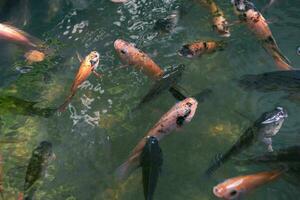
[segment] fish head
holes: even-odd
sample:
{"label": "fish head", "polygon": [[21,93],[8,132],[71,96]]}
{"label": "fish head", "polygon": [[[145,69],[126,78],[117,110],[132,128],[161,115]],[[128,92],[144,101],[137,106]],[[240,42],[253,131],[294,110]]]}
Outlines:
{"label": "fish head", "polygon": [[243,193],[243,191],[241,188],[241,187],[243,183],[243,179],[235,178],[234,179],[230,179],[225,181],[224,182],[219,184],[213,188],[213,192],[216,197],[221,198],[227,200],[235,200],[240,199]]}
{"label": "fish head", "polygon": [[193,57],[202,55],[206,50],[207,49],[206,42],[202,41],[198,41],[190,44],[187,44],[183,45],[181,49],[178,52],[179,55],[185,57],[189,58],[193,58]]}
{"label": "fish head", "polygon": [[135,63],[135,59],[138,59],[139,56],[136,56],[141,52],[131,44],[130,43],[125,41],[121,39],[117,39],[114,43],[114,48],[122,62],[122,63],[127,64],[133,64]]}
{"label": "fish head", "polygon": [[195,113],[197,108],[198,102],[193,98],[187,98],[178,103],[176,107],[177,111],[176,122],[177,126],[181,127],[182,125],[190,122],[194,116]]}
{"label": "fish head", "polygon": [[55,159],[55,155],[52,150],[52,144],[50,142],[46,141],[42,141],[39,145],[34,151],[34,154],[36,154],[41,157],[44,162],[47,162],[52,160]]}
{"label": "fish head", "polygon": [[231,34],[230,33],[229,25],[228,21],[223,17],[225,16],[216,16],[218,17],[214,17],[214,21],[213,30],[217,32],[220,36],[225,37],[230,37]]}
{"label": "fish head", "polygon": [[93,69],[96,69],[98,67],[100,59],[100,56],[98,52],[97,51],[93,51],[84,59],[90,64]]}
{"label": "fish head", "polygon": [[159,143],[158,139],[156,137],[152,136],[149,136],[146,138],[147,140],[145,147],[146,148],[147,148],[149,152],[157,150],[160,150]]}
{"label": "fish head", "polygon": [[274,110],[264,113],[259,120],[260,125],[263,129],[266,134],[271,136],[274,135],[279,132],[279,131],[282,126],[284,121],[288,116],[287,112],[284,108],[280,107],[276,107]]}

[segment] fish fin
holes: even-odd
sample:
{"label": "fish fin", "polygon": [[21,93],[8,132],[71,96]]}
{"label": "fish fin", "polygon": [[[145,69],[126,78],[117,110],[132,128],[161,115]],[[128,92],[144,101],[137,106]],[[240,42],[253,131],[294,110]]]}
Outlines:
{"label": "fish fin", "polygon": [[78,60],[79,60],[80,64],[83,60],[83,57],[80,55],[78,51],[76,51],[76,55]]}
{"label": "fish fin", "polygon": [[67,106],[68,106],[75,94],[74,92],[68,97],[67,98],[65,101],[58,109],[59,112],[64,112],[65,111]]}
{"label": "fish fin", "polygon": [[204,102],[206,98],[210,96],[213,92],[211,89],[207,88],[201,91],[201,92],[194,95],[192,96],[199,102]]}
{"label": "fish fin", "polygon": [[221,154],[216,154],[216,155],[212,162],[210,166],[205,172],[205,176],[209,176],[208,177],[210,176],[221,166],[222,162],[223,155]]}
{"label": "fish fin", "polygon": [[134,169],[133,170],[129,161],[127,161],[125,162],[120,166],[119,166],[115,172],[115,177],[116,175],[117,180],[122,181],[127,179],[133,171]]}
{"label": "fish fin", "polygon": [[281,70],[294,70],[294,68],[284,61],[279,57],[277,56],[273,56],[274,61],[277,67]]}
{"label": "fish fin", "polygon": [[94,70],[92,71],[93,73],[97,78],[100,78],[104,75],[99,73],[98,73]]}
{"label": "fish fin", "polygon": [[273,36],[269,36],[266,40],[263,41],[263,45],[266,50],[273,56],[279,57],[281,59],[285,62],[290,65],[291,63],[289,59],[285,56],[284,55],[280,49],[279,48],[276,41]]}
{"label": "fish fin", "polygon": [[181,101],[187,98],[187,97],[180,92],[178,87],[174,86],[173,86],[169,88],[169,92],[173,95],[173,97],[179,101]]}
{"label": "fish fin", "polygon": [[[142,106],[144,104],[151,101],[152,100],[164,91],[171,88],[171,87],[175,87],[176,83],[178,82],[182,75],[182,73],[185,67],[184,65],[179,65],[175,67],[173,67],[165,72],[162,78],[156,81],[150,90],[142,99],[137,107],[138,108]],[[183,98],[184,95],[180,94],[182,93],[180,92],[174,88],[170,92],[175,96],[173,97]]]}

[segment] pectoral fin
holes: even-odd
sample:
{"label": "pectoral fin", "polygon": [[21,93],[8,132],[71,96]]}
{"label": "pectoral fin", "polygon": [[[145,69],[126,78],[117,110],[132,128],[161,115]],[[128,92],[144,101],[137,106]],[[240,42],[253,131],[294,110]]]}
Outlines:
{"label": "pectoral fin", "polygon": [[76,51],[76,55],[78,60],[79,60],[80,64],[83,60],[83,57],[77,52],[79,51]]}

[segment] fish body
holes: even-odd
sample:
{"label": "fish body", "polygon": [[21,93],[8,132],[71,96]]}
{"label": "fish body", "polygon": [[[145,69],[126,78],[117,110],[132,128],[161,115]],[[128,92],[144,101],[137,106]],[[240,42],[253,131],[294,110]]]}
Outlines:
{"label": "fish body", "polygon": [[45,58],[45,54],[43,52],[36,50],[31,50],[27,52],[26,52],[24,56],[26,59],[30,64],[36,62],[42,62]]}
{"label": "fish body", "polygon": [[202,55],[204,54],[208,54],[214,52],[218,50],[223,50],[225,43],[222,41],[214,41],[212,40],[208,41],[204,41],[200,40],[192,43],[183,45],[183,46],[178,52],[179,55],[182,56],[189,58],[197,57]]}
{"label": "fish body", "polygon": [[[251,2],[244,0],[245,1],[238,0],[233,1],[233,3],[235,5],[235,9],[239,16],[241,20],[242,21],[246,24],[248,28],[256,37],[258,39],[261,41],[263,47],[267,52],[267,53],[271,55],[277,67],[282,70],[291,70],[292,68],[290,65],[290,61],[285,57],[279,48],[275,39],[270,29],[267,21],[263,16],[254,6]],[[244,7],[244,9],[240,9],[240,7]],[[246,6],[241,6],[241,5],[245,5]]]}
{"label": "fish body", "polygon": [[22,44],[26,46],[32,47],[36,47],[39,46],[32,41],[30,40],[31,36],[30,36],[26,33],[21,30],[20,30],[15,27],[8,25],[0,23],[0,39],[2,39],[18,43]]}
{"label": "fish body", "polygon": [[131,65],[135,67],[137,70],[141,70],[143,72],[148,76],[154,80],[156,80],[162,77],[164,73],[160,66],[155,63],[147,54],[133,46],[133,45],[123,40],[119,39],[118,39],[114,42],[114,46],[117,53],[123,63],[127,65]]}
{"label": "fish body", "polygon": [[145,200],[152,200],[158,180],[159,175],[161,171],[161,169],[163,162],[163,157],[161,148],[159,147],[159,143],[157,139],[155,137],[151,136],[147,137],[147,141],[141,155],[141,160],[142,174],[144,193]]}
{"label": "fish body", "polygon": [[42,141],[33,151],[27,167],[24,186],[24,199],[27,200],[32,199],[32,197],[36,189],[36,187],[35,183],[42,178],[47,168],[50,161],[54,158],[54,154],[52,151],[52,145],[51,143],[46,141]]}
{"label": "fish body", "polygon": [[146,138],[151,136],[155,137],[159,141],[169,134],[173,131],[180,128],[185,124],[189,123],[192,119],[196,111],[198,103],[195,99],[191,98],[187,98],[175,104],[168,112],[164,114],[156,124],[150,129],[145,137],[138,144],[133,150],[127,161],[120,166],[117,170],[117,177],[120,179],[124,179],[130,175],[130,173],[140,166],[140,157],[144,147],[146,143]]}
{"label": "fish body", "polygon": [[77,91],[78,87],[90,76],[93,71],[94,73],[99,64],[99,62],[100,56],[98,52],[94,51],[92,51],[89,55],[88,54],[82,62],[76,75],[70,90],[70,94],[65,101],[59,108],[60,113],[61,112],[65,111],[66,108],[74,96]]}
{"label": "fish body", "polygon": [[213,18],[213,28],[220,36],[225,37],[230,37],[229,23],[225,17],[223,12],[213,0],[197,0],[201,3],[208,7]]}
{"label": "fish body", "polygon": [[273,152],[272,141],[272,137],[276,135],[279,131],[282,126],[284,121],[287,116],[286,110],[280,107],[276,107],[274,110],[267,112],[263,113],[260,118],[255,121],[253,125],[246,130],[232,147],[223,154],[219,155],[216,160],[206,171],[206,175],[210,175],[215,171],[223,164],[228,161],[231,157],[237,155],[242,151],[246,149],[252,145],[255,141],[259,140],[266,145],[269,152]]}
{"label": "fish body", "polygon": [[246,75],[242,76],[238,82],[239,86],[245,89],[252,90],[256,90],[265,92],[276,91],[285,91],[293,93],[299,93],[300,89],[300,70],[293,70],[291,71],[276,71],[253,75]]}
{"label": "fish body", "polygon": [[227,200],[235,200],[240,199],[247,193],[251,191],[256,188],[266,184],[279,178],[281,174],[282,176],[283,170],[274,170],[272,171],[262,172],[248,175],[240,176],[228,179],[214,187],[213,192],[216,197],[221,198]]}

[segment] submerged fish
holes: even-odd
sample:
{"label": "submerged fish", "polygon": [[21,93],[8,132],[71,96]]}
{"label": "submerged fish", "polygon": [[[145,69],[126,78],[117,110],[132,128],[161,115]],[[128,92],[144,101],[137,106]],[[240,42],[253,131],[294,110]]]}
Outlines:
{"label": "submerged fish", "polygon": [[183,46],[178,52],[179,55],[182,56],[189,58],[197,57],[207,53],[211,53],[216,51],[219,50],[223,50],[225,46],[225,43],[222,41],[212,41],[214,40],[204,41],[200,40],[192,43],[183,45]]}
{"label": "submerged fish", "polygon": [[64,103],[59,107],[59,111],[61,112],[65,111],[66,108],[76,93],[79,86],[89,77],[91,73],[93,73],[98,77],[102,76],[100,75],[96,72],[96,70],[99,64],[100,56],[98,52],[94,51],[93,51],[88,55],[87,55],[83,61],[82,61],[78,71],[71,87],[71,93],[66,99]]}
{"label": "submerged fish", "polygon": [[275,180],[276,179],[280,177],[284,171],[282,170],[275,170],[271,171],[263,172],[248,175],[240,176],[228,179],[214,187],[213,192],[216,197],[221,198],[227,200],[241,199],[244,195],[256,188]]}
{"label": "submerged fish", "polygon": [[34,106],[39,102],[32,102],[21,99],[16,97],[0,95],[0,113],[11,113],[15,114],[32,116],[36,115],[41,117],[45,117],[45,118],[49,117],[53,114],[55,113],[56,109],[46,108],[39,108]]}
{"label": "submerged fish", "polygon": [[294,146],[280,149],[273,152],[253,157],[242,162],[253,164],[254,162],[255,164],[262,163],[285,163],[283,164],[291,163],[296,162],[294,163],[299,163],[300,161],[300,146],[298,145]]}
{"label": "submerged fish", "polygon": [[45,58],[45,53],[42,52],[37,50],[31,50],[27,52],[26,52],[24,56],[29,63],[40,62],[42,62]]}
{"label": "submerged fish", "polygon": [[143,138],[133,150],[127,161],[120,166],[117,170],[117,177],[120,179],[124,179],[130,175],[134,170],[140,166],[140,160],[141,154],[145,146],[147,136],[152,136],[156,137],[159,142],[164,136],[169,134],[173,131],[181,127],[185,124],[189,123],[192,119],[196,111],[198,103],[195,99],[191,98],[186,98],[186,99],[175,104],[167,113],[163,115],[160,119],[154,126],[152,129],[150,129],[145,138]]}
{"label": "submerged fish", "polygon": [[35,183],[43,177],[46,170],[48,166],[49,162],[55,158],[55,156],[52,150],[52,145],[51,143],[46,141],[42,141],[37,148],[34,149],[31,157],[28,164],[25,178],[24,189],[24,196],[25,196],[24,200],[28,200],[32,199],[35,191],[37,189]]}
{"label": "submerged fish", "polygon": [[179,19],[179,11],[175,10],[168,16],[162,19],[160,19],[155,22],[154,29],[156,31],[158,31],[162,33],[171,33],[175,28],[178,23]]}
{"label": "submerged fish", "polygon": [[156,187],[163,162],[163,157],[161,149],[159,145],[159,141],[154,137],[153,136],[149,136],[148,138],[147,136],[147,141],[143,150],[141,154],[141,162],[142,172],[143,182],[144,194],[145,200],[152,200]]}
{"label": "submerged fish", "polygon": [[220,36],[225,37],[230,37],[229,23],[228,22],[225,17],[223,12],[217,5],[213,0],[196,0],[208,7],[213,18],[213,28]]}
{"label": "submerged fish", "polygon": [[38,39],[34,38],[28,34],[23,31],[18,29],[15,27],[5,24],[0,23],[0,39],[8,40],[14,42],[22,44],[26,46],[33,47],[38,47],[41,43]]}
{"label": "submerged fish", "polygon": [[262,142],[267,145],[268,152],[273,152],[272,143],[272,137],[276,135],[279,131],[282,126],[285,119],[288,116],[286,110],[280,107],[278,107],[273,110],[268,112],[263,113],[260,118],[256,120],[252,126],[247,129],[240,137],[236,143],[228,150],[223,154],[217,157],[216,161],[206,170],[206,174],[209,175],[216,171],[220,166],[226,162],[233,156],[238,155],[242,151],[246,149],[252,145],[256,140],[260,140]]}
{"label": "submerged fish", "polygon": [[284,91],[292,93],[299,93],[300,89],[300,71],[298,70],[294,70],[290,71],[281,71],[269,72],[261,74],[253,75],[245,75],[240,78],[238,82],[239,86],[245,89],[252,90],[256,90],[265,92],[276,91]]}
{"label": "submerged fish", "polygon": [[[236,0],[232,1],[235,6],[236,11],[238,14],[242,22],[244,22],[247,26],[257,38],[258,39],[262,42],[262,45],[267,52],[272,56],[278,68],[282,70],[291,70],[292,68],[290,65],[290,61],[285,57],[279,48],[268,25],[267,21],[259,11],[255,8],[253,4],[248,1],[247,1]],[[245,6],[240,5],[241,3],[246,6],[245,7],[242,11],[240,8]]]}
{"label": "submerged fish", "polygon": [[134,66],[138,70],[140,70],[153,80],[157,82],[147,95],[145,96],[140,104],[144,103],[149,101],[166,89],[169,89],[173,87],[173,90],[177,90],[177,93],[181,93],[174,87],[175,85],[181,75],[183,71],[184,67],[183,65],[179,65],[178,69],[167,71],[166,72],[158,65],[145,53],[135,47],[131,44],[121,39],[117,39],[114,43],[114,47],[117,53],[121,60],[124,64]]}

